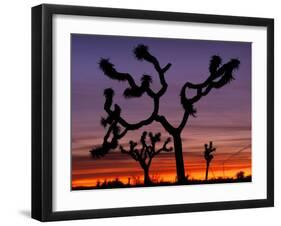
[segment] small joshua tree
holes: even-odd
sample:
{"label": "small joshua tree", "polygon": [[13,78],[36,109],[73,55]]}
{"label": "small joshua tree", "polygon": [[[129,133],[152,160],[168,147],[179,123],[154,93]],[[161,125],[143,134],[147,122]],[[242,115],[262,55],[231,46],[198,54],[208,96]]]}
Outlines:
{"label": "small joshua tree", "polygon": [[[155,134],[144,131],[140,139],[140,148],[137,148],[138,143],[131,140],[129,143],[129,150],[127,150],[120,145],[121,154],[122,153],[129,155],[132,158],[139,163],[144,172],[144,184],[146,185],[150,185],[153,183],[152,182],[149,175],[149,169],[153,158],[162,152],[169,152],[173,151],[173,148],[171,147],[168,148],[167,145],[171,142],[171,138],[170,137],[166,139],[161,148],[157,149],[156,146],[157,143],[161,142],[161,133],[157,133]],[[149,141],[147,141],[147,134],[149,137]]]}
{"label": "small joshua tree", "polygon": [[[153,90],[150,85],[153,79],[149,75],[143,74],[139,86],[135,81],[134,77],[130,73],[119,72],[112,63],[108,59],[102,58],[99,63],[100,68],[106,76],[113,80],[121,82],[127,82],[128,86],[123,92],[124,98],[140,98],[145,94],[152,99],[153,103],[152,110],[148,117],[135,123],[128,122],[121,114],[121,108],[116,104],[113,105],[114,90],[110,88],[104,90],[105,102],[104,107],[107,117],[101,119],[101,123],[107,130],[101,146],[93,148],[90,152],[94,158],[99,158],[118,147],[118,141],[124,137],[128,131],[132,131],[137,130],[154,122],[160,123],[165,130],[173,137],[177,176],[178,183],[183,184],[186,182],[183,155],[181,134],[190,116],[195,117],[197,112],[194,106],[201,98],[208,95],[211,90],[221,88],[234,80],[233,71],[238,68],[240,61],[237,59],[232,59],[228,62],[222,65],[222,59],[218,56],[213,56],[210,61],[209,68],[209,76],[202,83],[194,84],[190,82],[186,82],[182,87],[180,93],[180,98],[183,111],[183,116],[180,120],[179,124],[175,126],[170,123],[165,116],[160,114],[159,111],[161,97],[166,93],[168,86],[165,75],[173,64],[169,63],[162,67],[157,58],[150,53],[148,46],[140,44],[134,50],[134,54],[137,60],[145,61],[153,66],[157,73],[160,81],[161,87],[158,91]],[[188,97],[186,93],[187,89],[195,90],[195,95]]]}
{"label": "small joshua tree", "polygon": [[209,166],[211,162],[214,157],[212,153],[213,152],[217,149],[215,148],[214,148],[212,143],[210,140],[209,145],[208,147],[208,144],[206,144],[204,145],[205,149],[204,153],[204,157],[206,161],[206,171],[205,178],[206,182],[208,180],[208,176]]}
{"label": "small joshua tree", "polygon": [[236,175],[237,180],[243,180],[245,177],[245,172],[243,171],[239,171]]}

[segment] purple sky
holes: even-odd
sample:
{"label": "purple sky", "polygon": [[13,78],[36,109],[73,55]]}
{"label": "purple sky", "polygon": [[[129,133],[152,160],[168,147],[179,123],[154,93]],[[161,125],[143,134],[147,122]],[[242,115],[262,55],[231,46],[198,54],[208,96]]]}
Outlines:
{"label": "purple sky", "polygon": [[[196,118],[190,118],[183,133],[183,139],[191,142],[184,142],[184,151],[196,151],[206,142],[210,140],[224,141],[222,146],[227,146],[227,141],[232,143],[227,150],[231,151],[250,143],[251,135],[251,43],[245,42],[234,42],[152,38],[72,34],[71,38],[72,104],[72,152],[74,167],[77,159],[77,166],[83,164],[81,158],[88,161],[90,148],[101,143],[105,130],[100,124],[100,116],[106,116],[103,107],[104,102],[103,89],[112,87],[116,93],[114,101],[122,107],[122,115],[130,122],[135,122],[150,115],[152,108],[152,102],[148,97],[124,99],[122,93],[127,86],[127,82],[120,82],[107,78],[99,68],[98,64],[100,57],[109,58],[119,72],[128,72],[134,76],[136,82],[140,85],[140,79],[143,74],[150,74],[153,79],[152,87],[156,89],[160,87],[158,78],[151,64],[136,60],[133,54],[133,49],[139,44],[144,44],[148,46],[151,53],[156,56],[162,66],[172,62],[172,66],[166,74],[166,80],[168,84],[168,91],[160,102],[160,113],[166,116],[172,124],[177,125],[181,119],[183,113],[179,96],[182,85],[187,81],[194,83],[202,82],[207,78],[209,62],[212,55],[219,55],[225,63],[232,58],[238,58],[241,62],[239,70],[235,72],[235,80],[231,83],[218,90],[212,90],[208,96],[202,98],[195,106],[198,112]],[[130,134],[120,142],[126,143],[130,139],[137,139],[142,130]],[[159,125],[155,123],[150,128],[155,131],[163,131]]]}

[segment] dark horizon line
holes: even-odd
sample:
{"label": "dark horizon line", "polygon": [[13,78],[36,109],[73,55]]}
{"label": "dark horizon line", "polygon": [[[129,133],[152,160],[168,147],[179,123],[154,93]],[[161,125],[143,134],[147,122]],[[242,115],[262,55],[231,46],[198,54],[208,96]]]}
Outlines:
{"label": "dark horizon line", "polygon": [[[138,184],[127,184],[123,183],[122,182],[117,180],[119,182],[123,184],[120,186],[121,185],[114,187],[115,186],[102,187],[102,184],[100,187],[96,186],[71,186],[71,190],[74,191],[84,190],[109,189],[132,188],[147,187],[152,187],[173,186],[181,186],[184,184],[178,184],[177,182],[173,182],[165,181],[153,183],[152,185],[145,185],[144,183]],[[213,184],[217,184],[238,183],[248,183],[252,182],[252,174],[246,176],[242,179],[238,179],[233,177],[221,178],[220,177],[216,178],[208,179],[208,182],[203,179],[191,179],[185,184],[183,185],[196,185]],[[109,180],[109,182],[114,182],[115,180]]]}

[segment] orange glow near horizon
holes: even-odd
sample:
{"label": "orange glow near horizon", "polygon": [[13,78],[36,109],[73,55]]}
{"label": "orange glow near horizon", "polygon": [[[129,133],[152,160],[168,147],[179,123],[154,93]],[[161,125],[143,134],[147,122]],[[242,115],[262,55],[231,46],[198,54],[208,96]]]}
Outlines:
{"label": "orange glow near horizon", "polygon": [[[72,180],[72,188],[81,187],[95,187],[99,181],[101,183],[104,181],[113,181],[117,179],[123,183],[128,185],[129,178],[130,178],[130,183],[131,185],[135,185],[134,179],[133,177],[110,177],[106,178],[96,178],[76,179]],[[229,170],[225,173],[224,177],[221,175],[215,177],[212,175],[209,176],[209,179],[215,179],[220,177],[225,178],[235,178],[238,171],[236,170]],[[159,177],[159,181],[170,182],[176,182],[176,178],[174,173],[170,173],[172,174],[163,174]],[[191,175],[190,179],[193,180],[193,179],[198,180],[204,180],[205,175],[205,171],[201,172],[197,172],[191,173]],[[249,168],[242,170],[245,174],[245,176],[251,176],[251,170],[252,169]],[[136,176],[136,178],[139,178],[141,183],[143,182],[143,174],[141,174]],[[212,172],[216,174],[218,173],[219,175],[219,172],[215,171]]]}
{"label": "orange glow near horizon", "polygon": [[[235,178],[238,172],[243,171],[245,176],[252,175],[251,164],[252,154],[251,145],[251,133],[249,129],[245,130],[240,130],[231,132],[231,137],[223,130],[218,130],[213,133],[201,131],[199,133],[190,129],[188,133],[183,133],[183,152],[185,171],[189,179],[200,180],[204,180],[205,176],[206,164],[203,153],[204,147],[204,143],[209,140],[213,140],[214,145],[217,149],[214,154],[214,158],[211,162],[208,177],[208,179],[219,178]],[[111,152],[102,158],[98,159],[93,159],[90,155],[87,144],[99,142],[99,141],[88,139],[81,140],[77,149],[73,149],[72,162],[72,188],[83,187],[95,187],[99,181],[101,185],[105,181],[114,181],[117,179],[124,184],[128,184],[129,179],[131,186],[137,183],[143,183],[143,171],[138,162],[137,162],[127,155],[122,154],[117,150]],[[176,168],[174,152],[169,153],[162,153],[155,157],[152,162],[149,173],[151,179],[160,182],[170,182],[172,183],[176,181]],[[136,133],[131,133],[127,139],[137,140],[140,135]],[[122,145],[128,144],[128,140],[122,140]]]}
{"label": "orange glow near horizon", "polygon": [[[119,174],[113,175],[115,169],[114,167],[110,168],[101,169],[90,169],[86,167],[83,169],[74,169],[72,175],[72,188],[74,189],[80,187],[96,187],[98,181],[101,185],[105,181],[112,181],[117,180],[125,184],[135,185],[137,180],[139,183],[143,183],[143,174],[142,170],[139,166],[135,161],[131,160],[129,165],[125,167],[118,170]],[[212,162],[210,167],[208,179],[229,178],[236,178],[236,174],[242,170],[246,176],[252,176],[251,165],[251,160],[249,159],[241,161],[239,158],[232,162],[223,166],[220,156],[218,155],[216,159]],[[153,181],[162,182],[176,182],[176,171],[175,166],[168,161],[174,162],[174,159],[167,159],[163,158],[155,162],[150,171],[150,176]],[[191,159],[185,162],[186,174],[190,180],[204,180],[205,176],[206,165],[204,160],[197,160],[195,164]],[[131,172],[131,168],[135,168],[135,172]],[[164,165],[166,165],[169,170],[165,170]],[[252,155],[248,152],[243,155]],[[185,155],[189,155],[186,152]],[[96,174],[98,170],[99,174]]]}

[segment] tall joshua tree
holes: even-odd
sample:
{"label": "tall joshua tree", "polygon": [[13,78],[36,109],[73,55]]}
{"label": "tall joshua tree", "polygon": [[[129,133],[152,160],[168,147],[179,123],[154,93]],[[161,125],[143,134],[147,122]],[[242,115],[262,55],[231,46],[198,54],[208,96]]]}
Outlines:
{"label": "tall joshua tree", "polygon": [[209,168],[211,162],[214,157],[212,153],[217,149],[213,147],[213,144],[211,140],[209,143],[209,147],[208,144],[205,144],[204,146],[205,148],[204,153],[204,157],[206,161],[206,170],[205,179],[207,182],[208,178],[208,174]]}
{"label": "tall joshua tree", "polygon": [[[129,150],[127,150],[120,145],[121,154],[122,153],[129,155],[132,158],[139,163],[144,172],[144,183],[145,185],[149,185],[153,184],[149,176],[149,169],[153,158],[162,152],[169,152],[173,151],[173,147],[167,147],[168,143],[172,141],[170,137],[165,140],[162,147],[158,149],[156,148],[156,144],[160,142],[161,140],[161,133],[157,133],[155,134],[144,131],[141,136],[140,141],[141,147],[137,148],[138,143],[131,140],[129,143]],[[150,142],[146,140],[148,134]]]}
{"label": "tall joshua tree", "polygon": [[[107,128],[107,131],[102,145],[90,151],[94,157],[99,157],[103,156],[111,150],[116,148],[118,145],[118,140],[125,136],[128,131],[136,130],[142,127],[150,124],[155,121],[160,123],[163,127],[173,138],[178,183],[185,183],[185,173],[182,149],[182,143],[181,134],[190,116],[195,117],[196,115],[196,111],[194,104],[209,93],[212,89],[219,89],[233,80],[233,71],[238,68],[240,62],[236,59],[232,59],[228,62],[222,65],[222,59],[218,56],[213,56],[210,61],[209,70],[209,75],[205,81],[198,84],[194,84],[190,82],[186,82],[182,87],[180,93],[180,98],[184,113],[179,125],[174,126],[167,120],[165,116],[159,114],[159,105],[161,97],[166,93],[168,86],[165,76],[172,64],[168,63],[163,68],[156,57],[151,54],[147,46],[140,44],[134,50],[134,54],[137,60],[143,61],[152,64],[158,75],[160,81],[161,87],[158,91],[152,90],[150,86],[152,80],[149,75],[143,75],[139,86],[137,84],[131,74],[118,71],[112,63],[107,59],[101,58],[99,64],[100,68],[107,77],[120,82],[127,82],[128,86],[123,93],[125,98],[139,98],[144,94],[148,95],[153,101],[153,105],[151,113],[148,117],[136,123],[129,123],[121,116],[121,108],[116,104],[113,105],[113,100],[114,92],[111,88],[104,90],[105,100],[104,108],[107,114],[107,118],[102,118],[101,122],[103,126]],[[188,97],[186,94],[187,89],[191,89],[195,90],[196,95]]]}

